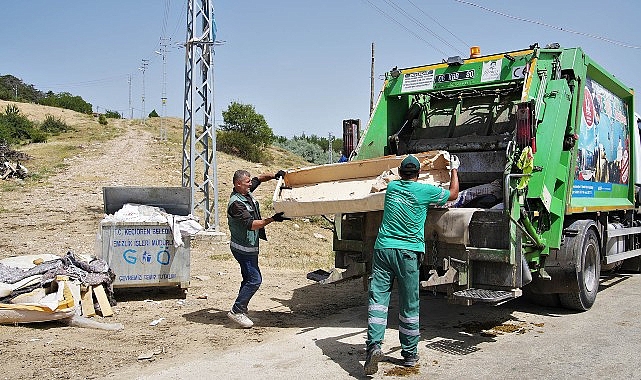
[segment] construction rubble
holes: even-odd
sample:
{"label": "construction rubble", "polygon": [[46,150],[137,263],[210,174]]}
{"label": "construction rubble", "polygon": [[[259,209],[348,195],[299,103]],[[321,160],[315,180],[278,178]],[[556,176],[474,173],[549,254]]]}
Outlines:
{"label": "construction rubble", "polygon": [[6,142],[0,141],[0,180],[15,179],[25,179],[28,175],[28,169],[20,163],[30,159],[29,155],[10,149]]}
{"label": "construction rubble", "polygon": [[108,324],[89,319],[97,315],[108,317],[113,315],[112,306],[116,305],[112,285],[115,275],[104,260],[97,258],[88,258],[68,252],[64,257],[48,254],[18,256],[0,260],[0,324],[28,323],[60,320],[73,326],[118,330],[124,327],[120,324]]}

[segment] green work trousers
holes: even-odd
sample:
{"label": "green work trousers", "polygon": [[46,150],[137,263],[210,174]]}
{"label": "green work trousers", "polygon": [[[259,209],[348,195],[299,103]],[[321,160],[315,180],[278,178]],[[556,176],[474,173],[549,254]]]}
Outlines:
{"label": "green work trousers", "polygon": [[401,353],[404,357],[413,355],[417,353],[417,346],[420,339],[419,320],[419,264],[418,259],[420,252],[401,249],[375,249],[373,257],[372,270],[369,292],[368,323],[367,346],[370,347],[375,344],[380,345],[383,340],[387,323],[388,310],[393,283],[396,278],[399,294],[399,323],[398,327],[401,346]]}

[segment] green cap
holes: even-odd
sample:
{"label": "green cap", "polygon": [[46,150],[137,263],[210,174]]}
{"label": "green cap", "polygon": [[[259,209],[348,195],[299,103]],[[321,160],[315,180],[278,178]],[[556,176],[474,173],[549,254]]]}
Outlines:
{"label": "green cap", "polygon": [[417,158],[412,155],[408,155],[401,163],[399,169],[400,172],[409,173],[414,173],[418,172],[420,168],[420,164]]}

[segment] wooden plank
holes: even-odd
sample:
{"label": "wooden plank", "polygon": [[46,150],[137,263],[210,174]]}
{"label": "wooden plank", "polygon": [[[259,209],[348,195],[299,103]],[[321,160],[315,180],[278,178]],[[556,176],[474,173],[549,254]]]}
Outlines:
{"label": "wooden plank", "polygon": [[81,296],[81,301],[82,315],[86,317],[90,317],[96,315],[96,314],[93,302],[93,294],[92,287],[88,286],[86,291],[83,292]]}
{"label": "wooden plank", "polygon": [[102,285],[97,286],[93,286],[93,290],[101,310],[103,317],[113,316],[113,311],[107,298],[106,294]]}
{"label": "wooden plank", "polygon": [[[341,181],[376,177],[385,171],[399,166],[401,162],[406,156],[396,156],[392,155],[371,159],[345,162],[308,167],[288,171],[284,178],[285,186],[292,187],[334,181]],[[443,156],[444,151],[431,151],[413,154],[422,164],[422,171],[444,169],[449,163]]]}
{"label": "wooden plank", "polygon": [[[301,217],[305,216],[374,211],[383,210],[385,193],[381,191],[373,192],[381,187],[380,183],[375,176],[368,178],[342,180],[336,181],[324,181],[290,188],[282,187],[275,190],[273,200],[273,207],[276,212],[284,212],[285,216],[292,217]],[[427,183],[447,188],[450,180],[450,175],[448,169],[431,169],[420,173],[419,182]]]}

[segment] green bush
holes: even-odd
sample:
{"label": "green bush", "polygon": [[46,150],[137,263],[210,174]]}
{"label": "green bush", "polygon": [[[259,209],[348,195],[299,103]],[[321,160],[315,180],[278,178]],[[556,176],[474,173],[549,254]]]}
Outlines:
{"label": "green bush", "polygon": [[148,116],[149,118],[158,117],[159,117],[159,116],[155,109],[151,111]]}
{"label": "green bush", "polygon": [[5,113],[0,113],[0,138],[10,144],[16,144],[28,141],[41,142],[46,139],[46,133],[43,137],[43,133],[36,127],[34,123],[27,119],[27,117],[21,114],[17,106],[11,104],[6,106]]}
{"label": "green bush", "polygon": [[105,113],[105,117],[108,118],[121,119],[122,117],[122,116],[119,112],[115,111],[107,110]]}
{"label": "green bush", "polygon": [[294,139],[290,140],[287,140],[283,142],[279,141],[275,142],[275,145],[292,152],[302,157],[309,162],[317,164],[325,164],[328,160],[328,153],[322,150],[318,144],[302,139]]}
{"label": "green bush", "polygon": [[262,147],[254,144],[250,138],[241,132],[235,131],[218,131],[216,136],[217,150],[239,157],[252,162],[262,162],[267,158]]}
{"label": "green bush", "polygon": [[40,131],[54,135],[58,135],[62,132],[65,132],[71,130],[71,128],[59,118],[56,118],[50,115],[47,115],[44,122],[40,125]]}
{"label": "green bush", "polygon": [[34,128],[34,129],[30,134],[30,141],[33,143],[40,143],[47,142],[49,136],[47,133],[40,130]]}
{"label": "green bush", "polygon": [[103,125],[107,125],[108,123],[107,119],[104,114],[100,114],[98,118],[98,120],[99,124]]}

